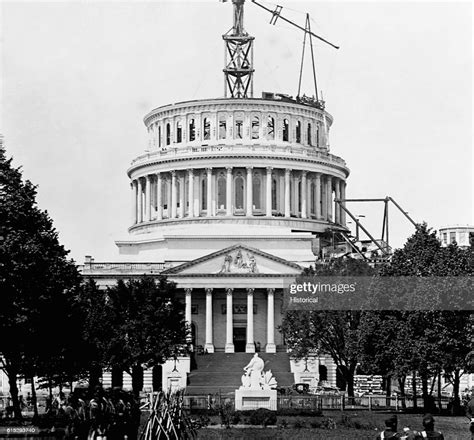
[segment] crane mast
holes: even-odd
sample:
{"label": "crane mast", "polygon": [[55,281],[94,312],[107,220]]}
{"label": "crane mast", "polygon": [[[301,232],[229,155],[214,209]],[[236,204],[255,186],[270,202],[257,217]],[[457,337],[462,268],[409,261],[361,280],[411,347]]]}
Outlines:
{"label": "crane mast", "polygon": [[225,77],[225,97],[238,98],[249,98],[253,97],[253,75],[254,71],[253,64],[253,45],[254,37],[250,36],[245,30],[243,26],[245,0],[232,0],[234,11],[234,16],[233,27],[227,33],[222,36],[225,43],[225,66],[223,70]]}

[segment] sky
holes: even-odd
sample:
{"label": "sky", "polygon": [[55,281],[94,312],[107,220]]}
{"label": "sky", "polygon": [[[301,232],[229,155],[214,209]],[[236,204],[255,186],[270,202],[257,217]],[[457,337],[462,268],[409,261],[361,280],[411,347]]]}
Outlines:
{"label": "sky", "polygon": [[[80,264],[90,254],[98,261],[113,261],[119,259],[114,240],[126,237],[131,218],[131,201],[127,169],[133,159],[144,152],[148,139],[142,117],[155,107],[182,101],[224,96],[224,46],[221,36],[232,27],[232,4],[214,1],[122,1],[88,1],[24,2],[1,2],[1,128],[7,153],[28,179],[38,185],[38,204],[51,215],[62,243]],[[319,42],[315,43],[318,84],[334,121],[330,135],[331,152],[345,159],[351,171],[347,184],[347,198],[374,198],[393,197],[416,222],[426,221],[433,229],[452,224],[473,224],[472,85],[472,6],[470,2],[338,2],[301,2],[280,0],[283,15],[304,26],[306,12],[310,13],[312,30],[340,47],[339,51]],[[245,5],[245,30],[255,37],[255,98],[263,91],[296,95],[303,37],[303,32],[279,20],[275,26],[269,24],[270,14],[247,1]],[[379,238],[381,233],[382,204],[347,204],[355,215],[366,215],[361,221]],[[413,226],[390,206],[390,234],[393,246],[400,247],[413,232]],[[304,65],[303,92],[313,94],[310,64]],[[275,4],[261,2],[273,10]]]}

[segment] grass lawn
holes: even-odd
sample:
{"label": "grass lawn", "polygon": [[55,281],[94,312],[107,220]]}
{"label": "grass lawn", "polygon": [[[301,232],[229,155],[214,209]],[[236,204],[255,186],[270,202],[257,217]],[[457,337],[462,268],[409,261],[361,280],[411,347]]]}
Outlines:
{"label": "grass lawn", "polygon": [[[356,439],[375,439],[378,433],[384,426],[384,420],[389,417],[390,413],[384,413],[361,411],[331,412],[324,412],[324,417],[292,417],[278,416],[277,428],[245,428],[217,429],[212,427],[199,429],[198,434],[198,439],[250,439],[262,440],[266,439],[279,440],[289,439],[294,440],[316,439],[333,440]],[[457,417],[435,416],[436,424],[436,429],[442,431],[446,440],[466,440],[470,439],[468,419],[464,417]],[[399,424],[399,430],[406,426],[417,430],[421,429],[421,423],[422,415],[398,414]],[[332,418],[336,424],[336,429],[311,428],[311,424],[320,421],[325,418]],[[217,427],[220,423],[219,419],[212,417],[211,422]],[[282,423],[288,425],[284,428],[281,427]],[[302,428],[296,428],[295,423]]]}

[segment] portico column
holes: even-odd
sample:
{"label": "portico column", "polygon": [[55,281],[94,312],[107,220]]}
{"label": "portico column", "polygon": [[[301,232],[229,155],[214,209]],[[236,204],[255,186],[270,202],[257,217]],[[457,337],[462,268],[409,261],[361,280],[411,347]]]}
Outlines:
{"label": "portico column", "polygon": [[207,216],[208,217],[212,216],[212,168],[208,168],[206,169],[207,177]]}
{"label": "portico column", "polygon": [[225,353],[234,353],[233,334],[233,289],[229,287],[226,291],[226,338]]}
{"label": "portico column", "polygon": [[266,170],[266,215],[271,217],[272,213],[272,167],[267,167]]}
{"label": "portico column", "polygon": [[151,221],[151,202],[150,198],[151,190],[151,186],[150,175],[145,176],[145,220],[147,221]]}
{"label": "portico column", "polygon": [[138,223],[139,223],[143,222],[143,206],[142,191],[143,193],[141,179],[139,178],[137,179],[138,185],[137,195],[138,205]]}
{"label": "portico column", "polygon": [[130,186],[131,186],[132,202],[132,216],[131,221],[132,219],[132,225],[136,224],[137,222],[137,184],[136,180],[132,180]]}
{"label": "portico column", "polygon": [[290,217],[290,174],[291,170],[286,168],[285,173],[285,214],[284,212],[285,217]]}
{"label": "portico column", "polygon": [[327,217],[328,221],[332,221],[333,217],[333,205],[332,184],[332,178],[331,176],[327,176]]}
{"label": "portico column", "polygon": [[267,291],[267,336],[266,353],[276,353],[276,346],[274,340],[274,293],[275,289],[269,288]]}
{"label": "portico column", "polygon": [[[185,291],[185,321],[188,327],[189,327],[189,331],[191,331],[192,316],[191,302],[192,304],[192,288],[186,288]],[[192,339],[192,335],[189,333],[187,337],[189,343]]]}
{"label": "portico column", "polygon": [[247,334],[246,353],[254,353],[255,351],[254,335],[253,310],[253,297],[254,289],[250,288],[247,291]]}
{"label": "portico column", "polygon": [[194,178],[193,169],[189,169],[188,172],[188,217],[194,217]]}
{"label": "portico column", "polygon": [[320,219],[321,217],[321,175],[318,173],[316,173],[315,178],[315,211],[316,219]]}
{"label": "portico column", "polygon": [[301,218],[307,218],[307,173],[306,171],[302,171],[301,191],[302,193],[300,194],[301,200]]}
{"label": "portico column", "polygon": [[248,216],[252,216],[253,214],[253,203],[252,182],[252,172],[253,168],[251,167],[247,167],[246,190],[246,207],[246,215]]}
{"label": "portico column", "polygon": [[180,175],[179,180],[180,184],[179,185],[179,218],[183,218],[185,214],[185,177],[184,172]]}
{"label": "portico column", "polygon": [[157,203],[157,220],[161,220],[163,215],[162,191],[162,181],[161,174],[157,173],[156,185]]}
{"label": "portico column", "polygon": [[[340,206],[338,202],[336,205],[335,203],[335,222],[339,224],[340,222]],[[340,180],[338,179],[336,179],[335,184],[335,197],[336,199],[340,199]]]}
{"label": "portico column", "polygon": [[226,215],[231,217],[232,213],[232,167],[227,167],[226,190]]}
{"label": "portico column", "polygon": [[172,170],[171,173],[172,178],[171,181],[171,203],[170,201],[171,209],[171,214],[170,218],[176,218],[177,214],[177,197],[176,176],[176,171]]}
{"label": "portico column", "polygon": [[[345,200],[346,196],[346,183],[343,179],[341,182],[341,199],[344,200]],[[341,224],[344,226],[346,226],[346,213],[341,207]],[[345,202],[342,202],[342,206],[345,207]]]}
{"label": "portico column", "polygon": [[213,336],[213,325],[212,312],[213,314],[212,305],[212,294],[213,288],[207,288],[206,291],[206,330],[205,349],[209,353],[214,353]]}

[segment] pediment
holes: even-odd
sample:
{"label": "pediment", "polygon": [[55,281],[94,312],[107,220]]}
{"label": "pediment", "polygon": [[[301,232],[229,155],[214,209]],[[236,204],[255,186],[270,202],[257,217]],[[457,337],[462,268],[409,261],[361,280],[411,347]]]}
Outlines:
{"label": "pediment", "polygon": [[162,273],[167,274],[192,275],[248,276],[269,275],[297,275],[301,273],[303,269],[301,266],[265,252],[243,245],[235,245],[174,267]]}

